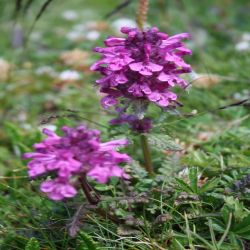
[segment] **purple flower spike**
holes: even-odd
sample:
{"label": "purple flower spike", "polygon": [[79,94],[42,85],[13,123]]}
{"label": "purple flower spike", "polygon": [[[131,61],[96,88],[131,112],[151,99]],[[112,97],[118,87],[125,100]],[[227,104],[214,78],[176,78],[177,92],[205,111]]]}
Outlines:
{"label": "purple flower spike", "polygon": [[170,89],[176,85],[184,89],[188,85],[186,81],[180,77],[181,74],[191,72],[191,67],[183,60],[183,56],[192,54],[192,51],[186,48],[182,42],[183,39],[190,39],[189,33],[183,33],[172,36],[159,32],[157,28],[148,29],[141,31],[135,28],[123,27],[120,31],[128,36],[124,38],[108,37],[104,42],[107,48],[95,48],[96,52],[102,54],[102,58],[91,67],[92,70],[100,72],[104,77],[96,81],[100,87],[100,91],[108,95],[100,102],[105,109],[111,106],[117,106],[119,98],[124,98],[132,100],[139,100],[147,102],[152,102],[161,107],[167,107],[178,97]]}
{"label": "purple flower spike", "polygon": [[99,182],[106,183],[110,177],[115,176],[122,178],[128,178],[128,176],[119,165],[121,163],[130,161],[130,157],[126,154],[123,154],[116,151],[117,147],[123,146],[128,144],[128,141],[123,139],[101,143],[100,138],[100,131],[96,130],[89,130],[84,126],[80,126],[76,128],[71,128],[66,126],[61,129],[65,134],[61,137],[60,137],[50,130],[44,130],[43,133],[47,135],[47,138],[40,143],[34,145],[35,152],[28,153],[24,154],[24,158],[32,159],[28,164],[28,175],[33,178],[45,174],[50,175],[53,173],[56,177],[55,179],[47,180],[41,184],[41,191],[47,194],[50,199],[55,200],[61,200],[65,198],[69,198],[75,196],[77,192],[71,181],[73,177],[87,175]]}

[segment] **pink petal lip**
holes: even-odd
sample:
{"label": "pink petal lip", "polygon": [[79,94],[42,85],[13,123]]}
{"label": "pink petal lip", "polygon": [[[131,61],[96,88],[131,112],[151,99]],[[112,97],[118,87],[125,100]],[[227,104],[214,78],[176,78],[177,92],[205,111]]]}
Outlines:
{"label": "pink petal lip", "polygon": [[125,38],[118,38],[114,37],[110,37],[108,38],[104,41],[105,45],[111,47],[111,46],[124,45],[125,43]]}
{"label": "pink petal lip", "polygon": [[138,63],[133,63],[129,64],[130,69],[134,71],[140,71],[143,67],[143,66],[142,62],[136,62]]}
{"label": "pink petal lip", "polygon": [[148,98],[149,100],[154,102],[159,100],[161,97],[162,96],[158,93],[152,92],[149,96],[148,94]]}
{"label": "pink petal lip", "polygon": [[163,66],[150,62],[146,63],[140,62],[136,62],[138,63],[133,63],[129,64],[130,69],[134,71],[139,71],[140,74],[148,76],[152,75],[152,72],[157,72],[162,70],[163,68]]}
{"label": "pink petal lip", "polygon": [[139,72],[141,74],[147,76],[151,76],[152,75],[152,71],[147,67],[143,67]]}
{"label": "pink petal lip", "polygon": [[163,66],[150,62],[149,62],[147,66],[149,68],[150,68],[151,71],[156,72],[161,71],[163,68]]}
{"label": "pink petal lip", "polygon": [[160,106],[165,107],[169,105],[169,101],[165,98],[162,98],[161,100],[157,102],[159,105]]}

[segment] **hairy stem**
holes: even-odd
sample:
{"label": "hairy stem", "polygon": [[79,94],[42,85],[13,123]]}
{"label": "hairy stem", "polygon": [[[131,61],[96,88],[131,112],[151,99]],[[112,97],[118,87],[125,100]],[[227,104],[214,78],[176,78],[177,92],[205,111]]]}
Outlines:
{"label": "hairy stem", "polygon": [[[100,197],[96,194],[94,189],[93,188],[88,182],[86,176],[87,175],[82,175],[84,176],[79,177],[79,180],[83,191],[87,199],[90,204],[95,205],[99,203],[100,199]],[[94,192],[94,196],[93,194]]]}
{"label": "hairy stem", "polygon": [[145,21],[146,23],[147,17],[147,16],[149,0],[139,0],[139,3],[137,13],[137,19],[136,17],[137,24],[140,30],[141,29],[142,31]]}
{"label": "hairy stem", "polygon": [[148,141],[146,135],[142,134],[141,135],[141,144],[143,152],[144,158],[144,164],[145,168],[149,174],[149,175],[153,176],[154,175],[154,171],[153,171],[151,155],[150,150],[148,143]]}
{"label": "hairy stem", "polygon": [[[91,205],[97,205],[100,201],[100,197],[95,191],[93,187],[89,184],[87,180],[86,175],[84,175],[78,178],[81,184],[82,189],[88,201]],[[93,211],[97,214],[104,218],[104,219],[107,218],[113,222],[117,224],[121,223],[122,222],[118,218],[101,208],[95,207]]]}

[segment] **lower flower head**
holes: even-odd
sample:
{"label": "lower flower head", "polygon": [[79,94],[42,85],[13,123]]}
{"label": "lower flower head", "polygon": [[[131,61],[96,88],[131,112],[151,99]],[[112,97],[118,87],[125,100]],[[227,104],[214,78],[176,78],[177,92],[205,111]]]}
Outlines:
{"label": "lower flower head", "polygon": [[113,176],[124,178],[128,177],[119,165],[121,163],[130,161],[130,157],[128,155],[120,153],[116,150],[117,147],[126,145],[129,141],[122,139],[102,143],[100,139],[100,131],[96,130],[91,130],[84,126],[80,126],[76,128],[65,127],[61,129],[64,132],[64,136],[59,136],[52,131],[46,129],[42,132],[47,135],[47,138],[40,143],[34,145],[35,152],[28,153],[24,154],[24,158],[32,159],[28,164],[28,169],[29,176],[33,178],[44,174],[49,175],[53,174],[56,178],[51,180],[45,181],[41,184],[41,191],[47,193],[50,198],[54,200],[59,200],[75,196],[77,192],[72,183],[73,177],[84,175],[90,176],[98,182],[105,183]]}

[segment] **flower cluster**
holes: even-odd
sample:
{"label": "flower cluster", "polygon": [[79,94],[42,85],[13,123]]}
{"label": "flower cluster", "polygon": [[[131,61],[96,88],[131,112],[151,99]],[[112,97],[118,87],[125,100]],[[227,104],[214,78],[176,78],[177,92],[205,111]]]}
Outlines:
{"label": "flower cluster", "polygon": [[84,175],[89,176],[101,183],[106,183],[110,177],[114,176],[126,178],[128,177],[124,172],[124,170],[118,166],[120,163],[130,161],[130,157],[126,154],[119,153],[114,149],[118,146],[122,146],[128,143],[126,140],[115,140],[104,143],[101,143],[100,138],[100,131],[96,130],[90,130],[83,125],[76,128],[72,128],[65,126],[62,129],[65,135],[59,136],[48,129],[44,129],[43,133],[47,135],[46,139],[40,143],[34,144],[35,152],[27,153],[23,157],[32,159],[28,164],[29,171],[28,172],[30,177],[34,177],[46,174],[52,174],[56,178],[44,181],[41,185],[41,191],[47,193],[49,197],[54,200],[62,200],[62,199],[75,196],[77,192],[72,182],[73,177]]}
{"label": "flower cluster", "polygon": [[107,108],[118,104],[118,99],[122,97],[132,100],[141,100],[147,102],[152,102],[161,107],[167,107],[169,104],[177,99],[177,95],[170,90],[176,85],[184,88],[188,85],[179,75],[191,72],[191,66],[183,61],[183,56],[192,54],[191,50],[187,49],[181,41],[190,37],[188,33],[183,33],[172,36],[159,32],[157,28],[151,28],[143,31],[133,28],[123,27],[120,31],[128,36],[124,38],[108,37],[105,41],[106,48],[96,47],[95,51],[102,54],[102,58],[91,66],[91,70],[100,72],[104,77],[96,81],[100,86],[100,92],[107,94],[101,101],[103,107]]}

